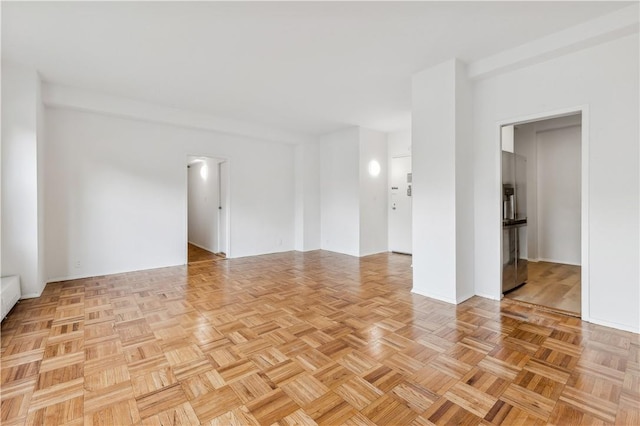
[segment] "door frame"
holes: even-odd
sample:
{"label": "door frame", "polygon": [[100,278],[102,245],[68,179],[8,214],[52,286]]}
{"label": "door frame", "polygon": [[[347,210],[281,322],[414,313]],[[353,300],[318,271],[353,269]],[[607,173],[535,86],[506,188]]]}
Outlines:
{"label": "door frame", "polygon": [[[189,157],[205,157],[213,159],[220,160],[218,164],[218,179],[219,177],[219,165],[223,162],[227,162],[227,171],[226,192],[227,198],[226,202],[227,220],[223,231],[225,232],[227,240],[227,249],[226,258],[232,258],[231,237],[231,185],[230,160],[227,158],[210,154],[186,154],[184,166],[189,164]],[[186,169],[184,176],[184,188],[183,193],[185,194],[184,205],[184,240],[187,244],[183,245],[184,260],[184,264],[188,265],[188,209],[188,197],[189,183],[188,168],[184,168]],[[220,214],[218,214],[218,224],[220,224]],[[221,187],[223,183],[219,180],[219,184]],[[219,242],[218,243],[218,249],[220,249]],[[220,198],[218,202],[222,202]]]}
{"label": "door frame", "polygon": [[[225,254],[226,258],[231,258],[231,236],[230,232],[231,224],[231,205],[230,180],[231,180],[229,160],[219,157],[215,157],[221,160],[218,164],[219,200],[220,205],[225,206],[226,212],[226,221],[223,225],[221,213],[218,216],[219,229],[220,231],[218,237],[218,245],[219,251],[221,251],[220,242],[220,236],[224,231],[226,243],[226,249]],[[222,175],[222,164],[226,163],[226,182],[223,182]],[[225,185],[226,200],[221,200],[222,189]]]}
{"label": "door frame", "polygon": [[[496,192],[501,200],[502,166],[502,151],[501,130],[503,126],[524,124],[581,113],[581,320],[590,321],[590,275],[589,266],[590,262],[589,253],[589,128],[589,105],[584,105],[513,117],[498,121],[496,125],[496,138],[497,142],[495,155],[497,160]],[[497,300],[502,299],[503,295],[501,290],[502,276],[502,209],[500,203],[497,203],[495,213],[496,234],[499,235],[499,257],[497,264],[499,268],[499,280],[496,284],[495,294]]]}

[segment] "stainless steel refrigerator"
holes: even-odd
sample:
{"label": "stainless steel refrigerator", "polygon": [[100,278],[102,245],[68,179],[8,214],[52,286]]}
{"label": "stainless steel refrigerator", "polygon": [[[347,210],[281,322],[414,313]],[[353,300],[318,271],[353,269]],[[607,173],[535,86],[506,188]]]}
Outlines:
{"label": "stainless steel refrigerator", "polygon": [[526,181],[526,158],[507,151],[502,151],[502,205],[503,219],[502,242],[503,263],[502,286],[502,292],[506,292],[526,283],[528,276],[527,245]]}

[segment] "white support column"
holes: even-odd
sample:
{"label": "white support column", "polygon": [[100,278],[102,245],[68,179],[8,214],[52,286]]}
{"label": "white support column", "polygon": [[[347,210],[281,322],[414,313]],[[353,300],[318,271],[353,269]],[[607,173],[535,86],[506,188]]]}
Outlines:
{"label": "white support column", "polygon": [[42,122],[42,111],[39,87],[40,81],[35,70],[7,64],[2,65],[2,142],[1,151],[2,189],[1,211],[2,225],[1,276],[18,275],[20,279],[22,297],[38,297],[44,288],[42,242],[44,237],[43,230],[42,191],[38,168],[42,145],[42,134],[38,135]]}
{"label": "white support column", "polygon": [[473,295],[473,157],[471,137],[471,93],[464,65],[455,58],[416,74],[413,78],[412,139],[413,201],[413,224],[414,250],[413,254],[414,292],[451,303],[458,303]]}

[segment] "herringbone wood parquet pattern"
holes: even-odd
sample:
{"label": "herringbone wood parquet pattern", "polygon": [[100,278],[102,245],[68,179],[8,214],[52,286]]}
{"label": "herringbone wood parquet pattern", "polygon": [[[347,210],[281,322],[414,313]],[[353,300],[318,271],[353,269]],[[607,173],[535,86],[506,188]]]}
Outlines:
{"label": "herringbone wood parquet pattern", "polygon": [[497,302],[476,297],[456,307],[410,293],[411,283],[410,257],[383,253],[361,259],[320,251],[308,253],[286,253],[47,284],[42,297],[21,302],[2,324],[1,417],[2,425],[27,424],[209,424],[214,425],[285,424],[371,425],[605,423],[640,424],[640,336],[580,322],[575,318],[539,311],[509,301]]}

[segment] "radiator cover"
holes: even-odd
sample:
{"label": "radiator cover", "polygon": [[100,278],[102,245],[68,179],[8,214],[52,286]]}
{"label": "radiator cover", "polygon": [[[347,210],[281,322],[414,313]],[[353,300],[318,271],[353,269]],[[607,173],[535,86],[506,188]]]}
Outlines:
{"label": "radiator cover", "polygon": [[1,319],[2,321],[21,297],[20,280],[19,276],[8,276],[6,277],[2,277],[0,287]]}

